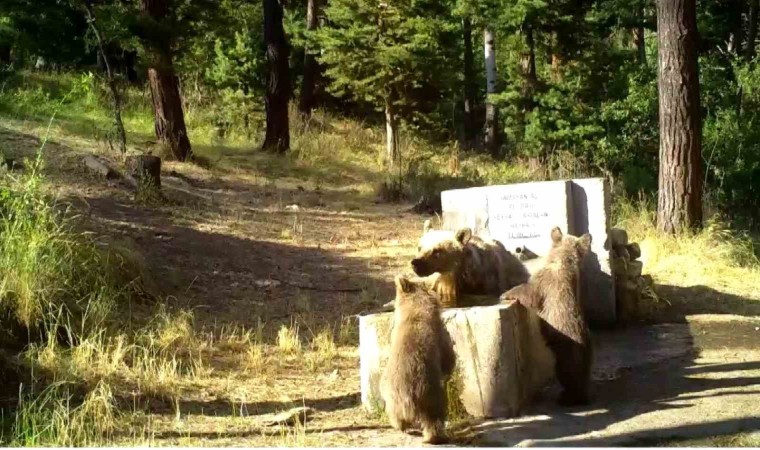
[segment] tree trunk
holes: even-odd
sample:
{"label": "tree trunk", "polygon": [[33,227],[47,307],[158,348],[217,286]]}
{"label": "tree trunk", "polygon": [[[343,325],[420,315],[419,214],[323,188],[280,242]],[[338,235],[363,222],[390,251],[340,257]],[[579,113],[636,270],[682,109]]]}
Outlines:
{"label": "tree trunk", "polygon": [[400,158],[399,150],[398,119],[394,104],[395,98],[394,94],[392,93],[386,98],[385,107],[386,131],[386,157],[388,166],[391,170],[396,166]]}
{"label": "tree trunk", "polygon": [[463,94],[464,100],[464,128],[465,148],[469,148],[473,147],[476,137],[474,112],[476,89],[473,70],[474,62],[472,39],[472,28],[471,21],[468,17],[463,19],[464,62],[463,72],[464,78]]}
{"label": "tree trunk", "polygon": [[141,13],[145,19],[154,24],[156,29],[148,42],[148,79],[150,84],[154,114],[156,136],[161,143],[168,147],[173,158],[180,161],[184,161],[191,156],[191,147],[185,124],[181,98],[179,90],[179,82],[174,70],[170,38],[166,36],[161,23],[169,12],[170,0],[141,0]]}
{"label": "tree trunk", "polygon": [[499,156],[498,129],[498,113],[496,107],[492,102],[491,95],[496,93],[496,70],[495,47],[495,41],[493,32],[488,29],[484,29],[484,46],[486,74],[487,87],[486,114],[485,141],[486,147],[494,157]]}
{"label": "tree trunk", "polygon": [[267,77],[265,101],[266,115],[266,135],[261,149],[278,153],[285,153],[289,148],[289,137],[288,104],[291,86],[289,68],[289,48],[287,43],[283,26],[283,8],[278,0],[263,0],[264,8],[264,39],[266,46],[266,57]]}
{"label": "tree trunk", "polygon": [[108,56],[105,49],[104,44],[99,31],[95,23],[95,17],[91,3],[89,0],[85,2],[85,8],[88,23],[94,34],[98,45],[99,53],[106,70],[107,79],[107,83],[111,92],[113,104],[114,125],[116,129],[117,135],[119,142],[119,149],[122,155],[126,154],[126,134],[121,115],[121,99]]}
{"label": "tree trunk", "polygon": [[11,48],[10,44],[2,43],[0,43],[0,63],[6,64],[10,64],[11,62]]}
{"label": "tree trunk", "polygon": [[521,72],[523,77],[522,96],[524,109],[528,110],[532,109],[533,96],[538,85],[538,81],[536,69],[535,42],[532,25],[524,24],[523,29],[527,51],[521,55]]}
{"label": "tree trunk", "polygon": [[637,63],[642,66],[646,65],[645,31],[644,26],[644,16],[643,5],[636,8],[636,17],[637,23],[633,30],[633,40],[637,55]]}
{"label": "tree trunk", "polygon": [[757,21],[758,11],[760,8],[760,0],[751,0],[750,4],[748,24],[746,49],[745,51],[746,59],[749,61],[753,60],[756,54],[755,45],[757,30]]}
{"label": "tree trunk", "polygon": [[657,0],[658,40],[658,68],[660,147],[659,190],[657,222],[659,230],[673,234],[702,224],[702,187],[701,128],[697,50],[696,8],[694,0]]}
{"label": "tree trunk", "polygon": [[[305,48],[304,65],[304,71],[300,96],[299,107],[300,114],[306,117],[310,116],[316,102],[316,95],[315,88],[319,70],[319,66],[312,48]],[[319,0],[308,0],[307,7],[307,30],[312,31],[318,29],[319,5]]]}

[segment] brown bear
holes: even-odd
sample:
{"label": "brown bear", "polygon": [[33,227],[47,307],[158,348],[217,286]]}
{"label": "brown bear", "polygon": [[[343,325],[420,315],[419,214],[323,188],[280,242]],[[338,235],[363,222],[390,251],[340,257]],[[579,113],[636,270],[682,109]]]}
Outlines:
{"label": "brown bear", "polygon": [[426,220],[423,227],[423,234],[419,241],[418,254],[411,262],[414,272],[420,276],[429,276],[436,272],[440,274],[434,288],[441,298],[444,307],[456,307],[460,296],[465,294],[498,296],[510,288],[525,282],[529,279],[529,273],[522,263],[498,241],[483,239],[473,236],[471,228],[463,228],[455,232],[432,229],[430,220]]}
{"label": "brown bear", "polygon": [[398,430],[407,431],[412,427],[421,427],[425,443],[439,443],[444,441],[444,423],[447,411],[446,395],[444,387],[445,379],[451,375],[455,364],[455,357],[451,341],[440,317],[439,300],[435,292],[428,290],[426,282],[401,276],[395,278],[396,292],[390,355],[381,379],[380,390],[391,425]]}
{"label": "brown bear", "polygon": [[587,233],[579,238],[572,236],[564,236],[561,230],[555,226],[551,233],[553,245],[547,257],[545,266],[533,275],[529,282],[513,288],[501,296],[502,301],[518,301],[525,306],[536,311],[541,320],[541,332],[556,358],[556,376],[563,389],[560,403],[566,405],[586,404],[589,400],[590,376],[592,361],[592,348],[588,326],[581,305],[579,294],[579,286],[581,261],[590,250],[591,236]]}

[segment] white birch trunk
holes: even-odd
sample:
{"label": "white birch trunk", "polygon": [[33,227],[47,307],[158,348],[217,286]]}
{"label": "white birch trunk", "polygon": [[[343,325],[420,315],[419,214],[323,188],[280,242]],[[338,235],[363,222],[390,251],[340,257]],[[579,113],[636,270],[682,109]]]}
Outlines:
{"label": "white birch trunk", "polygon": [[389,168],[394,168],[399,159],[398,150],[398,127],[396,113],[391,99],[386,99],[385,111],[386,125],[386,157]]}

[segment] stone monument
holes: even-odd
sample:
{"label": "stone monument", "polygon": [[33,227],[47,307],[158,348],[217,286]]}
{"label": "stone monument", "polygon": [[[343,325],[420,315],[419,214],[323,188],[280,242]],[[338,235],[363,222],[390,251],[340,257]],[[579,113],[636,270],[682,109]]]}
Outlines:
{"label": "stone monument", "polygon": [[538,257],[524,262],[531,273],[541,268],[545,257],[551,247],[550,231],[556,225],[564,232],[578,236],[587,232],[592,235],[592,252],[583,262],[581,294],[589,321],[599,324],[613,324],[617,318],[614,282],[610,267],[610,248],[608,242],[610,199],[608,184],[601,178],[580,179],[503,185],[444,191],[441,195],[444,229],[454,230],[464,227],[471,227],[476,235],[499,240],[511,253],[524,253]]}

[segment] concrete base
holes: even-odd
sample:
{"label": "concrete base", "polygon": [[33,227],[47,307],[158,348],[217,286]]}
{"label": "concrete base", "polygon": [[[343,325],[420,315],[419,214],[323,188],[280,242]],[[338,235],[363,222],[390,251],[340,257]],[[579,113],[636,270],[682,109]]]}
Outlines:
{"label": "concrete base", "polygon": [[[461,404],[469,415],[479,418],[515,417],[535,394],[554,379],[554,358],[540,334],[538,317],[518,303],[491,306],[449,309],[442,312],[442,318],[451,337],[457,357],[457,366],[455,370],[456,386]],[[361,395],[363,405],[371,410],[384,407],[379,391],[380,379],[388,357],[393,313],[380,313],[360,317],[360,347]]]}

